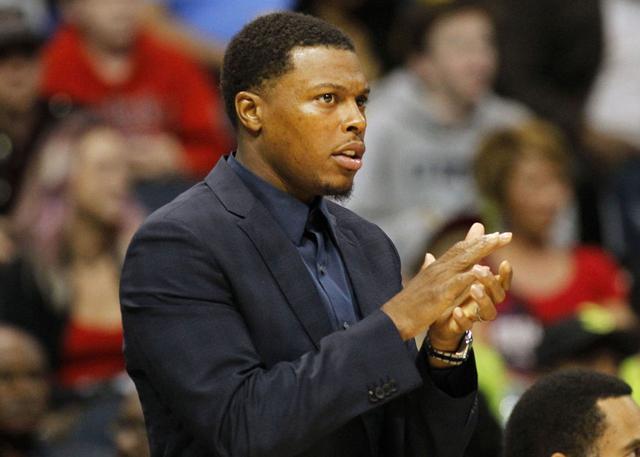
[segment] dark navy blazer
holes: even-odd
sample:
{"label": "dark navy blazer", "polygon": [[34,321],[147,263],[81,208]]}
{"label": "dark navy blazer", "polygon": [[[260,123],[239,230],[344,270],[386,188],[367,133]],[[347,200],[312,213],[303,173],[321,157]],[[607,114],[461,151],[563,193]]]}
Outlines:
{"label": "dark navy blazer", "polygon": [[[126,257],[121,280],[121,295],[127,368],[136,385],[142,401],[153,456],[286,457],[384,456],[389,457],[460,457],[476,424],[475,391],[456,399],[438,389],[431,380],[425,354],[416,352],[414,343],[404,344],[391,320],[378,308],[401,289],[400,264],[395,248],[382,231],[341,206],[329,202],[329,210],[335,219],[337,244],[343,258],[362,319],[346,330],[334,331],[319,294],[294,244],[222,158],[205,180],[150,216],[134,237]],[[475,364],[467,363],[471,385],[476,385]]]}

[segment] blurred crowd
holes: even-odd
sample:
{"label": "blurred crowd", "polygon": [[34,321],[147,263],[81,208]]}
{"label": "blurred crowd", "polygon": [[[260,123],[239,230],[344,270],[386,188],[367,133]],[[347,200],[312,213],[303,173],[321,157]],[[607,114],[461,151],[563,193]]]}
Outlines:
{"label": "blurred crowd", "polygon": [[512,231],[513,243],[485,262],[494,267],[507,257],[515,268],[514,282],[495,322],[482,324],[475,341],[482,398],[481,423],[467,455],[490,456],[500,454],[502,429],[518,397],[542,374],[566,366],[579,366],[622,377],[640,393],[640,148],[640,2],[636,0],[350,0],[0,0],[0,457],[67,456],[148,456],[142,411],[124,369],[118,287],[121,262],[130,237],[144,217],[202,178],[221,156],[233,150],[233,129],[225,116],[218,87],[218,75],[226,42],[248,21],[265,12],[287,8],[315,15],[339,26],[351,36],[373,89],[367,113],[366,157],[347,206],[381,226],[396,244],[407,278],[421,268],[426,251],[437,256],[462,237],[473,221],[481,221],[492,231]]}

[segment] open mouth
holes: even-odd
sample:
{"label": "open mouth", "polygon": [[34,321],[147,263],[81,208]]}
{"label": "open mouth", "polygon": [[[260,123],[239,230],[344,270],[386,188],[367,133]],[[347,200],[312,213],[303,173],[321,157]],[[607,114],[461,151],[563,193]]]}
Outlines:
{"label": "open mouth", "polygon": [[365,150],[364,144],[360,142],[355,142],[344,146],[331,156],[338,162],[339,165],[348,170],[352,171],[356,171],[360,169],[362,165],[362,160]]}

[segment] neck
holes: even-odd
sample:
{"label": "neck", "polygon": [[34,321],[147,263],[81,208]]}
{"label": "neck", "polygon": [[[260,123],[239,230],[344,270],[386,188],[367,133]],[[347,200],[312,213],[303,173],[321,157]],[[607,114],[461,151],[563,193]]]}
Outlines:
{"label": "neck", "polygon": [[81,212],[76,212],[72,218],[68,231],[68,235],[71,258],[79,260],[92,260],[109,250],[113,244],[113,229],[105,226],[96,218]]}
{"label": "neck", "polygon": [[239,141],[236,155],[236,159],[246,168],[265,181],[282,191],[288,193],[299,200],[307,204],[311,203],[317,195],[299,195],[287,182],[282,179],[264,159],[264,154],[260,153],[254,144],[244,144]]}
{"label": "neck", "polygon": [[433,87],[434,85],[427,84],[428,92],[428,102],[432,112],[437,121],[445,125],[454,125],[462,123],[467,119],[473,110],[473,106],[458,99],[442,90]]}

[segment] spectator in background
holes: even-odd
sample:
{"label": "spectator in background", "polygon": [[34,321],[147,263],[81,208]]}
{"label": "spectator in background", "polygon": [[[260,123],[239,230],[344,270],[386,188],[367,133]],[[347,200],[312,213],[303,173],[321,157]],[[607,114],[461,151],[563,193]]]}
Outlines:
{"label": "spectator in background", "polygon": [[41,347],[33,337],[22,331],[0,323],[0,457],[46,457],[51,455],[48,448],[41,438],[42,426],[47,410],[50,388],[45,354]]}
{"label": "spectator in background", "polygon": [[129,175],[125,160],[128,149],[125,139],[116,129],[93,119],[73,119],[60,128],[48,141],[31,171],[16,213],[16,227],[20,237],[21,255],[5,268],[0,277],[0,318],[28,330],[44,344],[60,384],[67,389],[81,390],[109,380],[123,372],[122,335],[118,293],[120,263],[130,236],[141,218],[131,200],[129,189]]}
{"label": "spectator in background", "polygon": [[0,262],[9,260],[14,249],[7,218],[13,207],[22,183],[24,172],[38,143],[44,138],[56,119],[48,104],[39,99],[39,90],[41,62],[39,51],[44,39],[44,4],[34,0],[1,0],[0,5]]}
{"label": "spectator in background", "polygon": [[[573,316],[583,307],[594,303],[605,306],[615,314],[617,322],[624,327],[633,323],[634,317],[627,304],[627,284],[626,275],[611,257],[601,249],[590,246],[562,247],[554,243],[553,229],[559,215],[571,198],[570,158],[564,138],[557,129],[542,121],[532,120],[518,126],[498,131],[488,136],[483,142],[475,159],[474,170],[480,192],[498,215],[493,227],[508,227],[514,235],[512,244],[503,250],[503,255],[511,260],[518,274],[504,303],[500,304],[498,319],[487,328],[490,342],[505,356],[511,367],[527,371],[534,367],[534,350],[542,335],[542,327]],[[491,266],[500,260],[490,256],[487,260]]]}
{"label": "spectator in background", "polygon": [[588,101],[585,122],[592,134],[596,137],[594,143],[599,143],[602,154],[618,159],[631,153],[640,154],[640,49],[638,45],[640,34],[637,25],[640,20],[640,4],[632,0],[601,0],[604,38],[604,59]]}
{"label": "spectator in background", "polygon": [[65,24],[61,26],[45,50],[43,88],[45,95],[55,100],[67,99],[75,104],[93,108],[129,135],[130,151],[125,157],[134,178],[139,181],[160,181],[178,176],[193,179],[203,177],[222,154],[229,149],[230,143],[217,93],[194,63],[180,52],[155,40],[141,25],[142,0],[61,0],[61,6]]}
{"label": "spectator in background", "polygon": [[600,0],[582,0],[578,7],[576,3],[551,0],[499,0],[500,10],[498,34],[501,54],[499,75],[498,79],[500,91],[526,104],[540,116],[559,126],[574,146],[581,135],[585,114],[585,107],[602,59],[603,38]]}
{"label": "spectator in background", "polygon": [[148,5],[144,17],[147,25],[159,36],[173,43],[188,53],[205,67],[216,71],[221,67],[224,48],[229,40],[247,23],[259,15],[273,11],[291,9],[294,0],[170,0],[147,0]]}
{"label": "spectator in background", "polygon": [[627,358],[637,353],[640,349],[640,336],[637,329],[623,329],[619,328],[612,313],[604,308],[591,308],[580,312],[574,317],[565,319],[545,328],[544,335],[536,350],[536,363],[539,371],[552,371],[564,368],[582,368],[613,375],[618,375],[621,363]]}
{"label": "spectator in background", "polygon": [[632,457],[640,454],[640,408],[631,397],[631,387],[613,376],[581,370],[571,370],[550,375],[542,379],[524,394],[516,406],[507,424],[505,435],[505,448],[504,457],[540,457],[609,456]]}
{"label": "spectator in background", "polygon": [[490,14],[480,2],[469,0],[453,0],[428,6],[416,5],[405,11],[397,25],[399,38],[405,39],[398,47],[404,54],[404,66],[381,81],[374,90],[368,107],[367,160],[355,182],[355,191],[350,207],[363,216],[379,224],[392,239],[404,263],[421,247],[425,236],[432,233],[442,222],[474,205],[471,162],[479,140],[483,134],[494,128],[512,124],[527,117],[526,110],[515,103],[500,98],[491,93],[497,58],[494,42],[494,27]]}
{"label": "spectator in background", "polygon": [[640,19],[640,2],[629,0],[601,0],[603,10],[605,46],[604,60],[587,107],[588,144],[609,165],[603,192],[602,231],[602,243],[616,253],[633,274],[635,291],[633,305],[640,313],[640,91],[640,30],[638,26]]}

